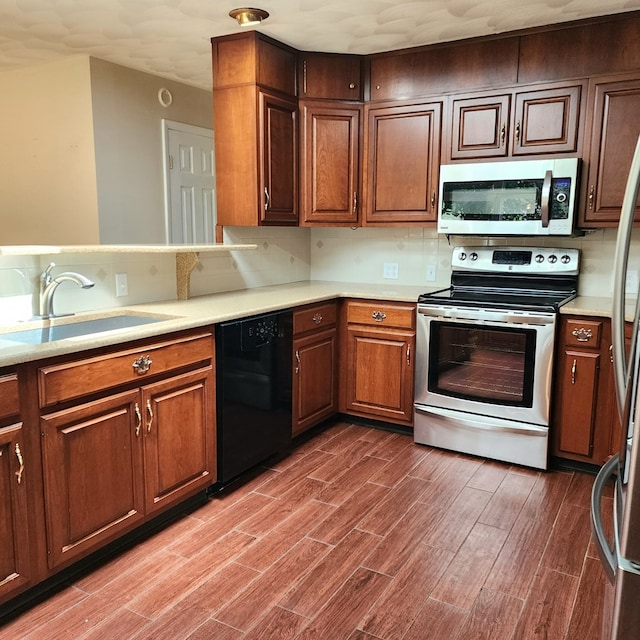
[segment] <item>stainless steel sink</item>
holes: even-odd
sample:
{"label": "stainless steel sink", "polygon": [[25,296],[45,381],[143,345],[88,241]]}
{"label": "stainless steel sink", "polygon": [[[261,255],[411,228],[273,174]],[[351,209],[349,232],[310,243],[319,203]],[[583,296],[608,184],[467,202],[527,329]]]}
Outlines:
{"label": "stainless steel sink", "polygon": [[124,314],[89,320],[81,320],[57,325],[0,334],[0,340],[31,344],[40,344],[53,341],[99,333],[119,329],[129,328],[170,319],[170,316],[147,316]]}

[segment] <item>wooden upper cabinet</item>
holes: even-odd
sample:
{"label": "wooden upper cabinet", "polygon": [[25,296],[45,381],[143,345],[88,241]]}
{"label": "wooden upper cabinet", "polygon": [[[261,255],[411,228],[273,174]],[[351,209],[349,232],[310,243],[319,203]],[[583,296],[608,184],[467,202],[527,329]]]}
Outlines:
{"label": "wooden upper cabinet", "polygon": [[540,85],[497,93],[493,95],[481,94],[453,95],[450,100],[449,132],[450,140],[448,156],[444,160],[457,160],[557,153],[575,154],[579,151],[580,133],[580,108],[584,82],[579,81],[566,85]]}
{"label": "wooden upper cabinet", "polygon": [[450,159],[455,160],[470,158],[489,157],[499,157],[507,155],[509,117],[511,96],[507,94],[491,96],[452,97],[451,142]]}
{"label": "wooden upper cabinet", "polygon": [[304,52],[299,55],[298,82],[298,94],[301,99],[313,99],[362,100],[364,92],[363,67],[362,57],[355,55],[351,55]]}
{"label": "wooden upper cabinet", "polygon": [[321,224],[354,225],[358,224],[359,174],[359,147],[362,107],[355,104],[332,103],[312,101],[300,103],[301,119],[301,225]]}
{"label": "wooden upper cabinet", "polygon": [[395,224],[435,222],[436,212],[441,130],[441,102],[429,102],[380,106],[365,106],[366,130],[364,140],[364,152],[365,164],[363,182],[365,224],[388,223]]}
{"label": "wooden upper cabinet", "polygon": [[291,48],[256,31],[246,32],[211,39],[212,49],[213,90],[248,84],[255,85],[281,92],[292,96],[296,96],[296,51]]}
{"label": "wooden upper cabinet", "polygon": [[259,222],[263,224],[298,224],[298,181],[297,177],[298,165],[298,142],[297,103],[262,92],[259,93],[261,118],[259,129],[260,157],[262,161],[259,191],[260,195],[264,194],[262,206],[258,206]]}
{"label": "wooden upper cabinet", "polygon": [[[616,79],[609,77],[591,80],[589,88],[590,143],[584,193],[583,218],[580,223],[584,226],[615,226],[619,220],[629,169],[640,131],[640,79],[637,75],[628,79]],[[640,205],[636,209],[637,220]]]}
{"label": "wooden upper cabinet", "polygon": [[478,86],[491,87],[512,85],[518,81],[518,61],[519,37],[501,37],[411,49],[373,55],[370,59],[370,85],[371,101],[396,100],[427,96],[438,96],[449,92],[470,90]]}
{"label": "wooden upper cabinet", "polygon": [[511,150],[513,155],[556,153],[576,153],[579,148],[579,133],[581,98],[583,91],[583,82],[554,88],[533,88],[515,93]]}

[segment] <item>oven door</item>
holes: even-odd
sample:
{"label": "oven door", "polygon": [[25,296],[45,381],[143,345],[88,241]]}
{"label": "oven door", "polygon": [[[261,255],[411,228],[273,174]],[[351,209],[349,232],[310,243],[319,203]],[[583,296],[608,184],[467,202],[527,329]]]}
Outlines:
{"label": "oven door", "polygon": [[549,312],[508,311],[440,306],[419,305],[416,344],[416,373],[415,400],[416,406],[434,407],[545,426],[549,424],[551,380],[556,313]]}

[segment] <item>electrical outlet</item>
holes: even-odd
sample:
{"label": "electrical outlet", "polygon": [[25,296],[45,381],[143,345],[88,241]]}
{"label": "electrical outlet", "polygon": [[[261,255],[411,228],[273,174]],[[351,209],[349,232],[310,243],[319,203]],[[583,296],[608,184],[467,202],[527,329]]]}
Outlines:
{"label": "electrical outlet", "polygon": [[384,263],[383,272],[383,278],[388,279],[398,279],[399,271],[398,263]]}
{"label": "electrical outlet", "polygon": [[628,295],[635,297],[638,295],[639,283],[639,274],[638,270],[629,269],[626,274],[625,290]]}
{"label": "electrical outlet", "polygon": [[128,295],[128,278],[126,273],[115,273],[115,279],[116,297],[123,297]]}
{"label": "electrical outlet", "polygon": [[435,264],[428,264],[426,270],[426,281],[431,282],[437,281],[436,280],[436,278],[437,268]]}

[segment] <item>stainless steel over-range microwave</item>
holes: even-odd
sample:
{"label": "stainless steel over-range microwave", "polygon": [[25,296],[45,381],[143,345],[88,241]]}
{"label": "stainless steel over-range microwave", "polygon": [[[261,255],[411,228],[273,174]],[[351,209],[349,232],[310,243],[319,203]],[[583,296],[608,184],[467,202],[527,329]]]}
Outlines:
{"label": "stainless steel over-range microwave", "polygon": [[577,199],[578,158],[551,159],[441,165],[440,172],[438,233],[462,235],[571,235],[574,230],[574,221]]}

